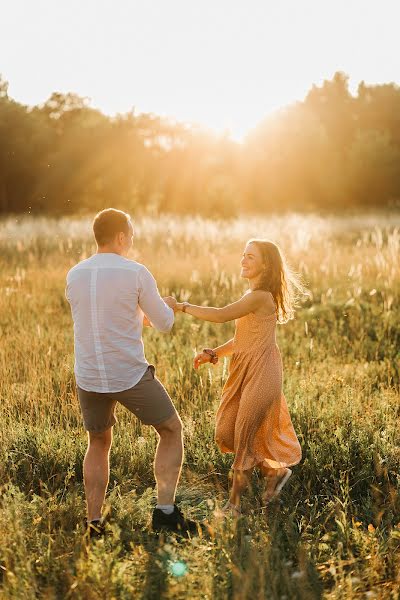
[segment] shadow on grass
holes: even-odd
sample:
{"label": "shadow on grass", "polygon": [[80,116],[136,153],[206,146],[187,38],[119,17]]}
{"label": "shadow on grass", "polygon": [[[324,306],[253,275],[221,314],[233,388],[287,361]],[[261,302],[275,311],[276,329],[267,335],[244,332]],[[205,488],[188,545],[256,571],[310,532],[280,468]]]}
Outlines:
{"label": "shadow on grass", "polygon": [[143,535],[141,541],[145,548],[148,558],[146,568],[145,580],[143,586],[143,590],[140,599],[145,600],[162,599],[168,596],[168,566],[167,562],[168,558],[167,553],[162,548],[162,541],[158,540],[155,536],[147,535],[147,540],[143,540]]}

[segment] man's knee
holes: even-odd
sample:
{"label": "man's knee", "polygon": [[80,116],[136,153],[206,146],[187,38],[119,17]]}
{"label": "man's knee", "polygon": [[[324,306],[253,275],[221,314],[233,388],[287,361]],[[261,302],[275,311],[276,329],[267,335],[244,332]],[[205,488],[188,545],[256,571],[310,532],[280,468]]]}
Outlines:
{"label": "man's knee", "polygon": [[170,418],[163,422],[153,426],[161,437],[182,437],[182,424],[181,420],[177,414],[175,414]]}
{"label": "man's knee", "polygon": [[105,431],[101,432],[88,432],[89,444],[89,448],[94,448],[99,450],[107,451],[110,449],[112,442],[112,428],[110,428]]}

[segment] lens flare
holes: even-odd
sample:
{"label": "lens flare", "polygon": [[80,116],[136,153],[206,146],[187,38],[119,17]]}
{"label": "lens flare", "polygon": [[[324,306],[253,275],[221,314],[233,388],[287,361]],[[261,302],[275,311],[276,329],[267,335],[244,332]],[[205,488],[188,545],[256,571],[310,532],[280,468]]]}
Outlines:
{"label": "lens flare", "polygon": [[170,563],[169,568],[171,574],[175,577],[180,577],[185,576],[188,570],[186,563],[182,561],[175,561]]}

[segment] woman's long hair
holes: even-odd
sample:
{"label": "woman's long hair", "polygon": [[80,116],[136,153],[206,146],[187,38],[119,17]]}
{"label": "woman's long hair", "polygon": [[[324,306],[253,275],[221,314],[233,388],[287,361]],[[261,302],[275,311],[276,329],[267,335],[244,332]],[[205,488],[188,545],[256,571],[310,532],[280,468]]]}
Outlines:
{"label": "woman's long hair", "polygon": [[270,241],[262,239],[251,239],[246,243],[251,243],[256,245],[260,249],[265,267],[259,283],[256,289],[268,291],[272,294],[277,308],[277,317],[279,323],[284,323],[293,318],[296,306],[301,295],[309,295],[301,280],[300,276],[291,270],[287,264],[278,246]]}

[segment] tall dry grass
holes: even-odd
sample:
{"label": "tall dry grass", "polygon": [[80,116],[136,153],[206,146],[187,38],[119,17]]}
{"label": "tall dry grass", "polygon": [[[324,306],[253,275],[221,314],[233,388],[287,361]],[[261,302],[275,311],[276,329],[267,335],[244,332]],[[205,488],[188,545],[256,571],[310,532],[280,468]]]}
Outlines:
{"label": "tall dry grass", "polygon": [[[108,504],[111,508],[110,536],[88,547],[81,524],[84,516],[82,461],[86,442],[74,389],[72,328],[69,308],[64,297],[65,274],[71,266],[94,251],[89,220],[8,219],[0,223],[0,423],[0,592],[3,598],[299,598],[400,598],[399,412],[399,267],[400,219],[369,216],[346,217],[293,216],[215,221],[166,217],[135,222],[135,246],[132,257],[144,263],[156,274],[161,290],[200,303],[220,306],[239,297],[245,288],[237,269],[244,244],[249,237],[266,237],[280,244],[292,267],[302,274],[312,292],[299,308],[295,320],[277,329],[285,370],[284,389],[304,456],[282,497],[283,503],[265,514],[259,503],[261,482],[257,475],[244,503],[248,514],[238,523],[217,524],[212,510],[226,499],[231,457],[218,452],[213,440],[214,418],[228,363],[194,372],[191,363],[195,349],[220,343],[232,335],[233,324],[213,325],[180,315],[170,336],[145,331],[146,353],[176,403],[184,422],[186,453],[178,500],[190,516],[210,520],[211,535],[182,542],[173,537],[159,545],[148,532],[148,519],[154,499],[152,461],[156,441],[154,433],[120,409],[114,439]],[[176,575],[181,561],[186,565],[183,576]]]}

